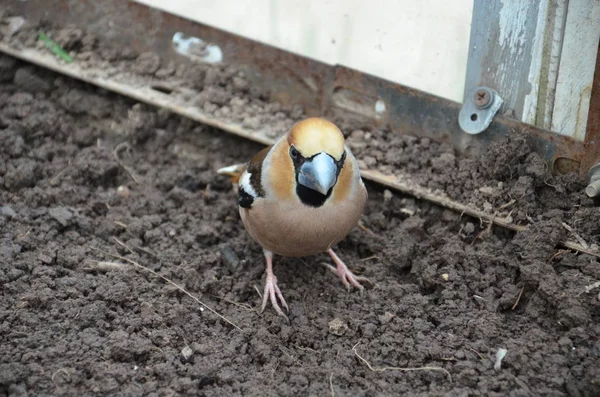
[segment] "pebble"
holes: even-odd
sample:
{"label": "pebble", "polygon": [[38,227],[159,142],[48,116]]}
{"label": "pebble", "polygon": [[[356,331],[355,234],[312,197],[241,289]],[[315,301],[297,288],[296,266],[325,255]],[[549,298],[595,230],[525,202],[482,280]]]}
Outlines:
{"label": "pebble", "polygon": [[1,207],[0,208],[0,214],[10,218],[14,218],[17,214],[10,206],[3,206]]}
{"label": "pebble", "polygon": [[63,207],[55,207],[53,208],[52,208],[48,211],[49,215],[63,226],[68,226],[69,222],[73,217],[73,215],[67,208]]}
{"label": "pebble", "polygon": [[329,323],[329,333],[337,336],[341,336],[345,334],[346,333],[348,329],[348,325],[342,320],[341,319],[336,317],[331,321]]}
{"label": "pebble", "polygon": [[182,350],[181,353],[184,359],[187,360],[193,355],[193,351],[189,346],[185,346]]}
{"label": "pebble", "polygon": [[223,260],[228,269],[233,273],[237,272],[239,270],[241,261],[233,249],[228,245],[224,245],[220,247],[220,253]]}

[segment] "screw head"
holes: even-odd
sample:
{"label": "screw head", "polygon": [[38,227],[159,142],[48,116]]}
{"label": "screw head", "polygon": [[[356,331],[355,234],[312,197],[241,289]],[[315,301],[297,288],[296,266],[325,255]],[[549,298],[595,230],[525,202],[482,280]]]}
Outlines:
{"label": "screw head", "polygon": [[492,102],[492,96],[493,96],[492,92],[487,89],[483,88],[480,88],[475,92],[473,100],[475,105],[479,108],[485,108],[489,106]]}

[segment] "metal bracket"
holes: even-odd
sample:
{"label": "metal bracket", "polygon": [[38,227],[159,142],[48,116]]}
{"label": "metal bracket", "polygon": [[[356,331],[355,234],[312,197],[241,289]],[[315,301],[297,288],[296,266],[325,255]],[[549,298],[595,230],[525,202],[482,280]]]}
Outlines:
{"label": "metal bracket", "polygon": [[503,100],[495,90],[487,87],[475,87],[467,97],[459,113],[459,124],[462,130],[468,134],[475,135],[480,133],[487,129],[495,115],[503,103]]}

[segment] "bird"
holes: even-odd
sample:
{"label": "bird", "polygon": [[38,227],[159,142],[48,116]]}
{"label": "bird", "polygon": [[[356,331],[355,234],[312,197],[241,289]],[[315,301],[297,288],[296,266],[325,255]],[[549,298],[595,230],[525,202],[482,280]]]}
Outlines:
{"label": "bird", "polygon": [[239,211],[242,222],[250,237],[263,248],[266,265],[266,276],[261,312],[263,312],[269,300],[277,313],[287,318],[281,306],[289,312],[289,308],[279,287],[273,269],[273,254],[285,257],[303,257],[328,252],[335,266],[327,265],[328,269],[337,275],[348,291],[355,287],[362,293],[364,288],[361,282],[372,283],[368,278],[355,275],[335,252],[332,247],[346,237],[357,224],[364,210],[368,196],[356,159],[346,144],[343,133],[334,123],[321,117],[309,117],[297,122],[272,145],[264,148],[248,162],[221,168],[216,173],[229,177],[237,194]]}

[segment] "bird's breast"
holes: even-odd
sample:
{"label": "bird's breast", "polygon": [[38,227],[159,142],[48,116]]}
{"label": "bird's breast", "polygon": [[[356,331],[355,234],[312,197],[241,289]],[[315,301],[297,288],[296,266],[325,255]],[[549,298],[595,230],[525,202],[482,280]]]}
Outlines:
{"label": "bird's breast", "polygon": [[366,202],[366,192],[353,199],[334,204],[327,204],[317,208],[307,206],[299,202],[285,203],[267,199],[260,199],[255,202],[251,209],[240,208],[240,214],[245,227],[252,238],[264,248],[278,255],[294,257],[306,256],[321,253],[344,238],[358,222]]}

